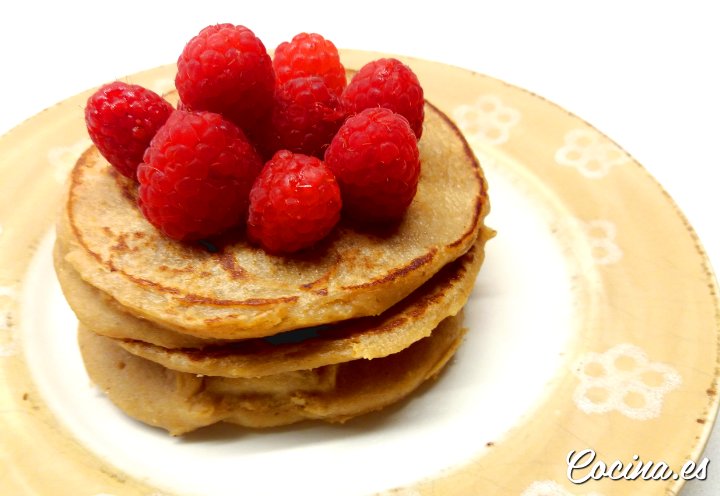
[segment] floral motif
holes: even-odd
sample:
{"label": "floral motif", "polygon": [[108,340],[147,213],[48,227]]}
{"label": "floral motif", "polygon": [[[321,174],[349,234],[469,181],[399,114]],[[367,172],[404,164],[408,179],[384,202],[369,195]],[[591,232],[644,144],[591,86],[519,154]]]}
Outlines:
{"label": "floral motif", "polygon": [[174,79],[170,78],[159,78],[152,82],[147,88],[155,92],[160,95],[163,95],[175,89],[175,83]]}
{"label": "floral motif", "polygon": [[[151,493],[150,493],[146,496],[165,496],[165,494],[163,493],[157,492],[153,492]],[[93,496],[114,496],[113,494],[107,493],[98,493]]]}
{"label": "floral motif", "polygon": [[17,351],[17,347],[13,336],[10,332],[12,317],[10,306],[16,293],[14,288],[10,286],[0,286],[0,357],[5,357],[15,355]]}
{"label": "floral motif", "polygon": [[63,183],[79,158],[83,153],[92,143],[89,139],[85,138],[69,146],[54,147],[48,151],[47,158],[53,169],[53,175],[57,181]]}
{"label": "floral motif", "polygon": [[616,243],[616,226],[612,221],[598,219],[584,223],[583,227],[585,231],[590,245],[593,261],[598,265],[609,265],[617,262],[623,257],[623,252]]}
{"label": "floral motif", "polygon": [[[2,307],[0,307],[0,333],[5,332],[10,330],[11,315],[9,310]],[[0,347],[3,336],[4,335],[0,334]]]}
{"label": "floral motif", "polygon": [[16,296],[16,292],[14,288],[10,286],[0,286],[0,297],[5,297],[12,298]]}
{"label": "floral motif", "polygon": [[421,496],[420,492],[414,489],[410,488],[398,488],[386,491],[376,494],[376,496]]}
{"label": "floral motif", "polygon": [[13,356],[17,354],[17,344],[12,340],[6,343],[0,343],[0,358],[8,357]]}
{"label": "floral motif", "polygon": [[665,363],[650,361],[642,349],[634,345],[626,343],[615,346],[604,353],[586,353],[578,362],[575,369],[575,374],[581,382],[575,390],[573,398],[577,406],[587,414],[615,411],[635,420],[646,420],[658,417],[661,412],[664,395],[681,385],[681,377],[678,372]]}
{"label": "floral motif", "polygon": [[520,121],[521,115],[518,110],[503,103],[501,99],[494,95],[483,95],[470,105],[461,105],[455,108],[453,116],[465,135],[470,140],[476,140],[483,144],[498,145],[509,141],[511,129]]}
{"label": "floral motif", "polygon": [[543,481],[535,481],[522,492],[520,496],[603,496],[597,492],[575,494],[564,489],[561,485],[554,481],[548,480]]}
{"label": "floral motif", "polygon": [[576,168],[584,176],[591,179],[598,179],[606,176],[613,166],[620,165],[628,161],[628,156],[618,147],[597,133],[587,129],[574,129],[565,134],[563,146],[556,151],[555,160],[557,164]]}

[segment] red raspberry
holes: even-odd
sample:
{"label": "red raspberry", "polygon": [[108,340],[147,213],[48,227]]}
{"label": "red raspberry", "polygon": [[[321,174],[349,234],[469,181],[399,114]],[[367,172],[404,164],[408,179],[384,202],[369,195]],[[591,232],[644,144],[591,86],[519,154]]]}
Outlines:
{"label": "red raspberry", "polygon": [[247,27],[228,24],[220,24],[206,27],[188,42],[178,60],[178,70],[175,81],[176,87],[182,101],[190,108],[196,111],[203,110],[219,113],[236,123],[247,132],[253,127],[256,120],[271,110],[274,88],[274,73],[271,60],[262,42]]}
{"label": "red raspberry", "polygon": [[254,184],[250,193],[250,205],[248,221],[248,236],[270,253],[290,253],[311,246],[328,234],[339,219],[342,204],[338,185],[333,174],[323,162],[317,158],[282,150],[278,152],[268,161]]}
{"label": "red raspberry", "polygon": [[323,79],[319,77],[304,77],[290,80],[277,88],[267,144],[270,151],[285,149],[298,153],[321,157],[345,118],[338,97],[328,89]]}
{"label": "red raspberry", "polygon": [[382,107],[390,109],[406,118],[418,139],[421,137],[424,117],[424,98],[423,90],[416,76],[409,67],[396,59],[390,58],[376,60],[365,65],[355,75],[343,93],[342,98],[343,105],[349,114],[357,113],[367,108],[376,107]]}
{"label": "red raspberry", "polygon": [[315,33],[300,33],[289,42],[283,42],[275,49],[273,63],[278,83],[281,84],[298,77],[319,76],[324,79],[329,89],[337,95],[341,94],[347,83],[345,69],[341,63],[337,49],[332,42]]}
{"label": "red raspberry", "polygon": [[336,176],[342,192],[345,209],[350,216],[362,221],[377,222],[395,222],[403,216],[415,195],[420,172],[419,154],[416,137],[405,118],[385,108],[371,108],[347,119],[332,141],[325,154],[326,163]]}
{"label": "red raspberry", "polygon": [[201,239],[221,232],[235,225],[241,224],[247,214],[249,190],[262,167],[261,160],[241,130],[234,124],[216,113],[175,111],[153,139],[138,170],[139,190],[139,206],[146,218],[169,237],[178,240]]}
{"label": "red raspberry", "polygon": [[90,137],[102,155],[123,175],[135,179],[138,165],[142,162],[144,153],[155,133],[165,122],[173,111],[172,106],[157,94],[140,86],[118,82],[114,82],[103,86],[88,99],[85,109],[85,121]]}

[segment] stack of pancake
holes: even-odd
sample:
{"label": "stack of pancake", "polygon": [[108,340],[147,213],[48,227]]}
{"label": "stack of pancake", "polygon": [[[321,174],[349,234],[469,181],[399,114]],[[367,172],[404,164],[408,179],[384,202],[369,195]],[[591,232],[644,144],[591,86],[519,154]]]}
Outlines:
{"label": "stack of pancake", "polygon": [[401,224],[381,230],[341,222],[330,236],[313,248],[295,256],[273,256],[248,243],[241,233],[232,233],[203,243],[181,243],[168,239],[149,224],[136,206],[136,185],[115,172],[93,146],[82,155],[73,171],[59,225],[54,264],[67,300],[79,319],[79,343],[89,377],[128,415],[177,435],[221,421],[252,427],[270,427],[314,418],[338,423],[400,400],[441,370],[461,343],[465,330],[458,315],[469,296],[484,255],[484,245],[493,233],[482,224],[489,209],[486,184],[478,163],[457,128],[439,110],[428,104],[420,147],[422,170],[417,194]]}

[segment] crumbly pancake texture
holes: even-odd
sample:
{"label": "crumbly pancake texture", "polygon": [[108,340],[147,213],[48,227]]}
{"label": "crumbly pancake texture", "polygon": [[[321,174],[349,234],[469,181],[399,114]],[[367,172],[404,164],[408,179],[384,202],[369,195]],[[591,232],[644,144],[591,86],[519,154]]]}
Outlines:
{"label": "crumbly pancake texture", "polygon": [[232,379],[177,372],[127,352],[110,339],[80,327],[78,336],[82,355],[89,375],[114,403],[128,415],[142,422],[165,429],[174,435],[180,435],[204,426],[223,421],[255,428],[276,426],[294,423],[306,419],[317,419],[333,422],[343,422],[358,415],[378,410],[407,396],[426,380],[436,376],[456,351],[465,332],[457,316],[442,321],[429,337],[422,339],[399,353],[373,360],[357,360],[310,371],[281,374],[278,381],[271,376],[259,379]]}
{"label": "crumbly pancake texture", "polygon": [[136,185],[114,171],[93,147],[76,163],[57,235],[67,261],[85,282],[103,292],[126,311],[177,332],[206,339],[242,339],[268,336],[284,331],[366,316],[378,315],[413,292],[448,263],[465,253],[475,242],[489,208],[486,185],[477,162],[460,132],[444,114],[427,104],[424,135],[419,142],[422,170],[417,194],[401,224],[382,233],[342,223],[314,249],[293,257],[277,257],[247,243],[242,234],[232,232],[220,239],[211,240],[217,250],[208,250],[200,244],[179,243],[168,239],[146,221],[135,204]]}
{"label": "crumbly pancake texture", "polygon": [[[98,290],[83,282],[63,259],[56,246],[56,270],[67,299],[82,323],[96,333],[117,339],[118,344],[131,353],[156,362],[170,369],[190,373],[229,377],[258,377],[324,366],[362,358],[373,359],[399,352],[414,342],[428,336],[444,317],[457,314],[467,300],[484,257],[484,244],[493,232],[484,227],[474,246],[464,255],[444,267],[427,282],[400,302],[378,316],[353,319],[311,330],[291,331],[292,335],[277,336],[273,341],[258,338],[229,343],[205,341],[161,328],[144,319],[137,318],[124,311]],[[170,341],[174,346],[165,346]]]}

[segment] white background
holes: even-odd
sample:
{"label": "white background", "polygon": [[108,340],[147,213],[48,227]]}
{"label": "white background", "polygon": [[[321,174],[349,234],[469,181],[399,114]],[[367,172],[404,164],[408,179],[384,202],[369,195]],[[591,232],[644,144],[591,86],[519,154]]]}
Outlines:
{"label": "white background", "polygon": [[[42,2],[27,0],[20,2],[4,1],[0,7],[0,135],[43,109],[78,92],[141,70],[175,61],[185,42],[205,25],[225,21],[248,26],[271,48],[300,31],[316,31],[343,47],[396,53],[441,61],[485,73],[533,91],[583,118],[620,144],[655,176],[686,213],[715,265],[720,267],[720,234],[717,217],[720,207],[720,96],[720,77],[717,70],[720,60],[720,16],[711,2],[624,2],[614,1],[592,2],[457,2],[453,1],[417,2],[362,1],[354,2],[220,2],[204,0],[191,3],[136,1],[92,2],[70,1]],[[714,433],[707,454],[711,460],[708,481],[688,484],[682,496],[711,495],[720,487],[720,433]]]}

